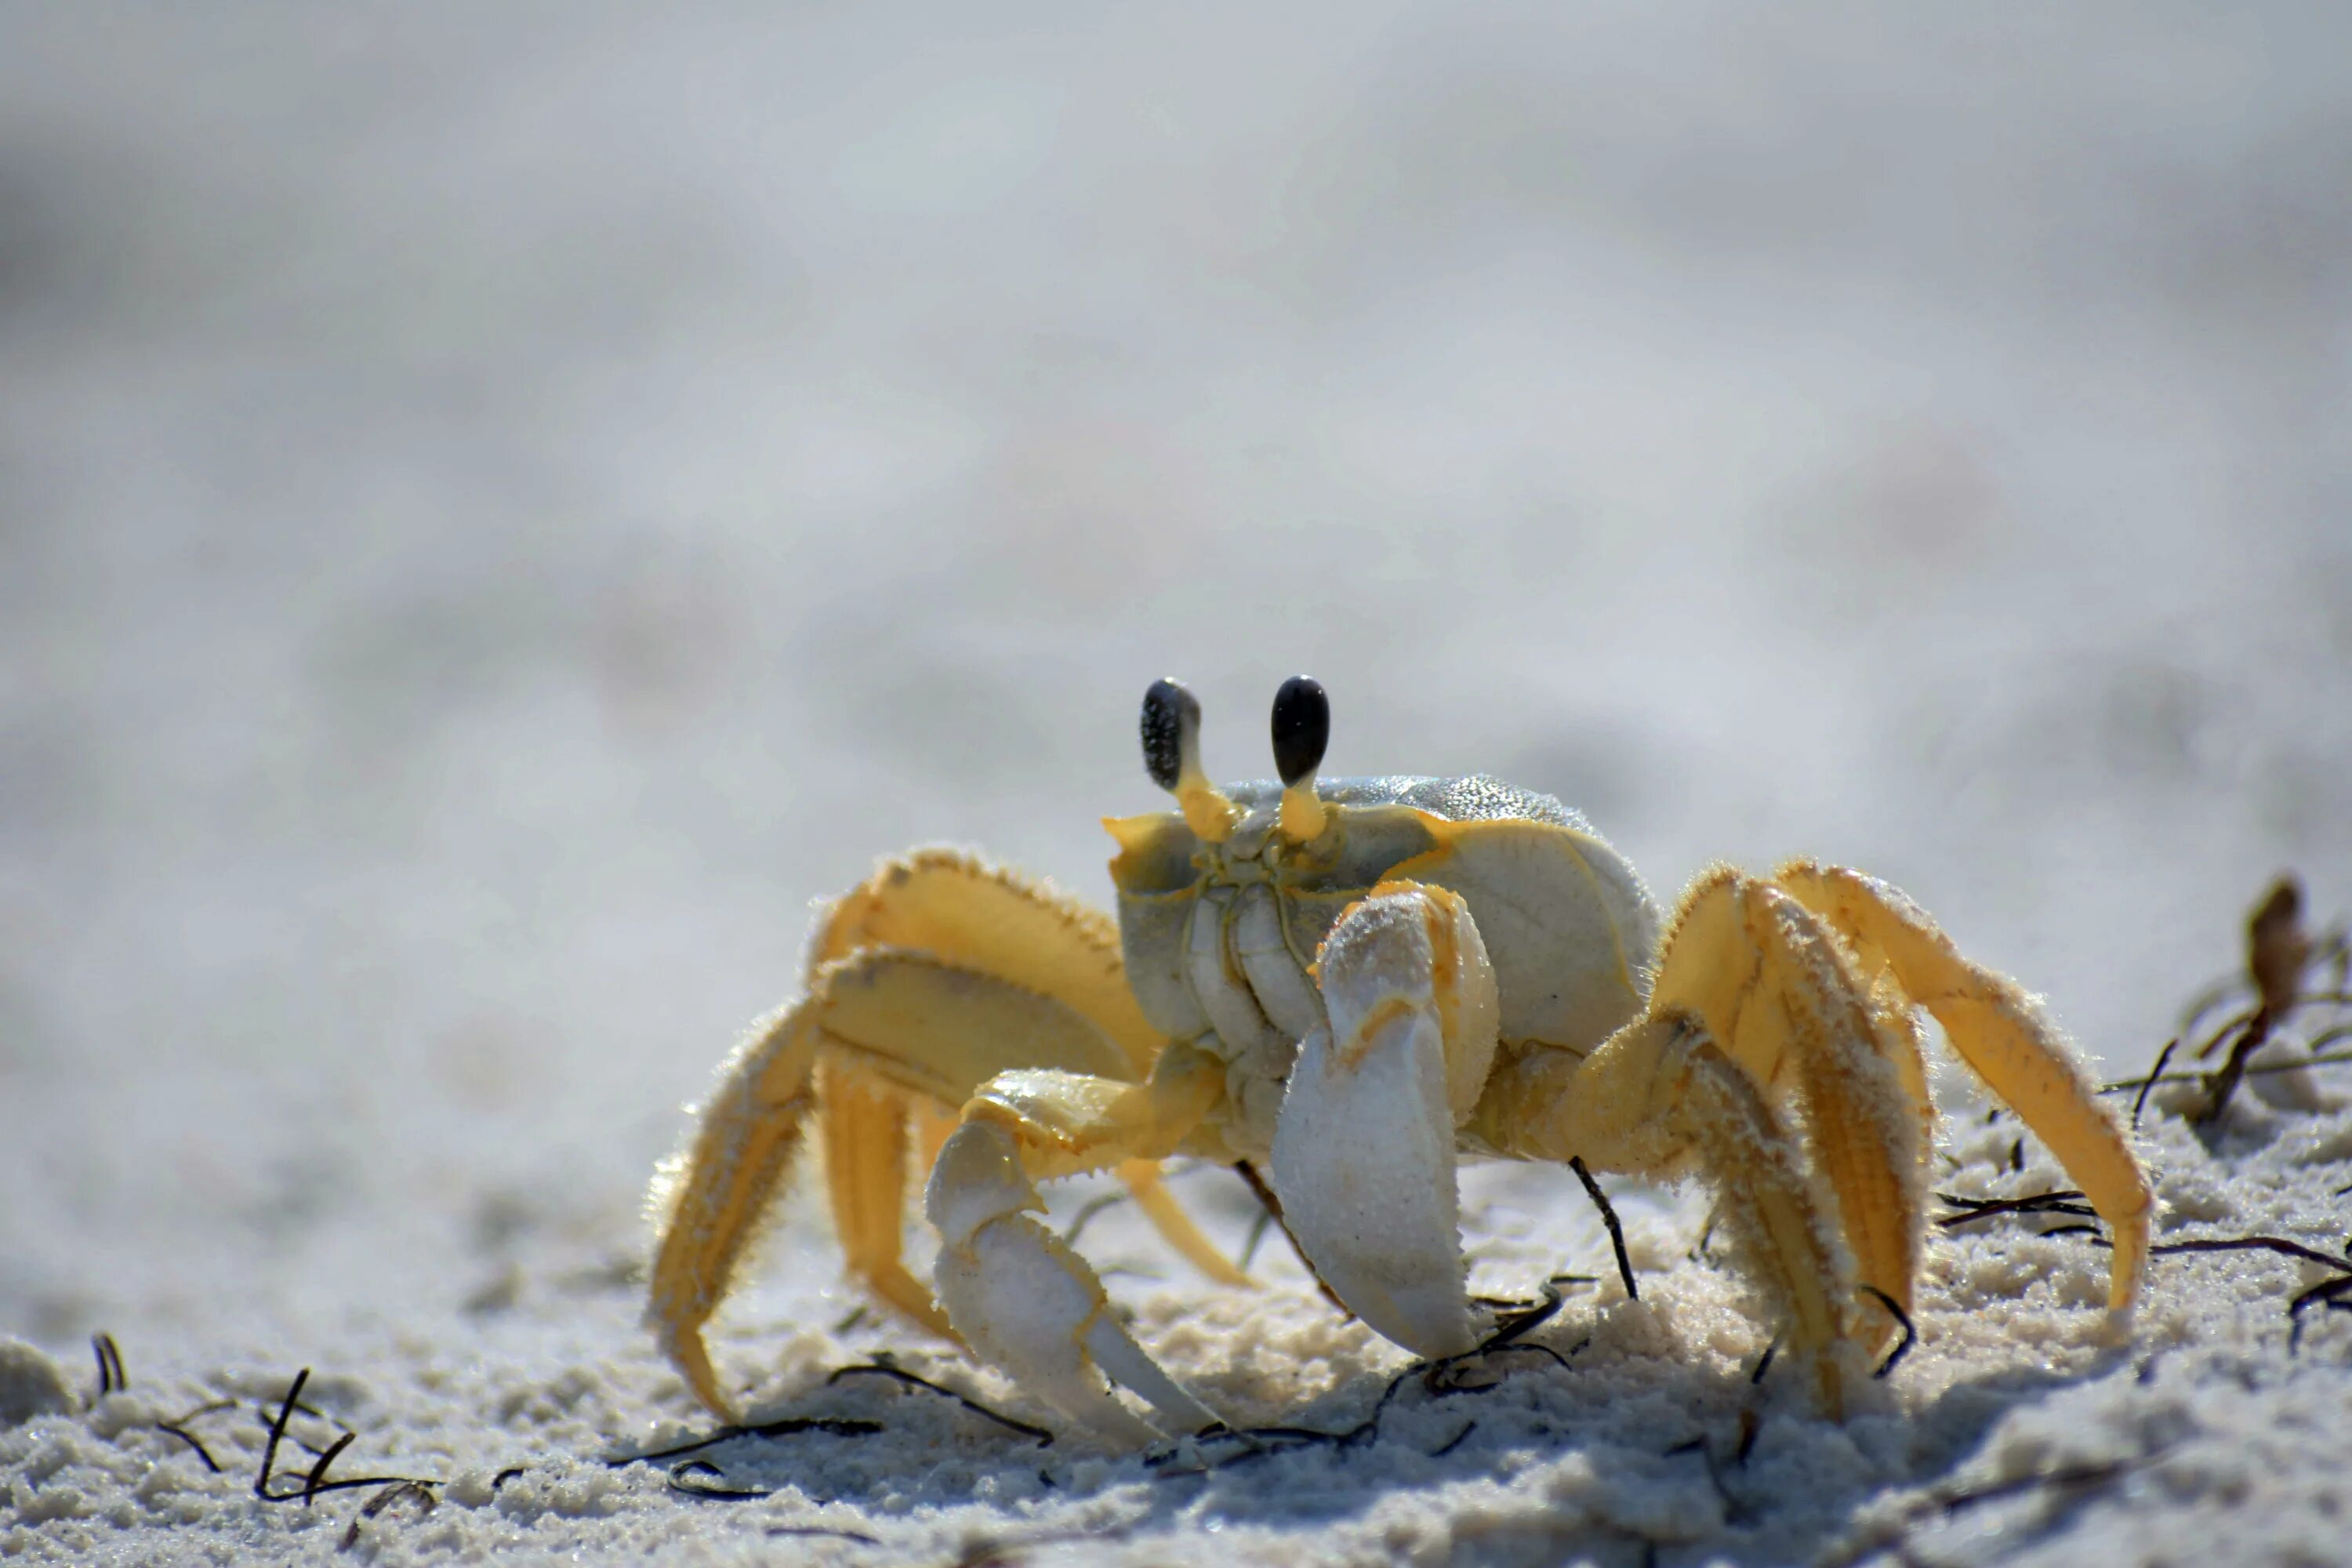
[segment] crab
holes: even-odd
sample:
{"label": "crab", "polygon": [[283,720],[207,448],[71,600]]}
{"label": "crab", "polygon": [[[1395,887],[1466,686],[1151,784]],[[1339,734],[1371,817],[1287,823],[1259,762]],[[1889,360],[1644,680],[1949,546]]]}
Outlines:
{"label": "crab", "polygon": [[[1328,1293],[1377,1333],[1426,1358],[1468,1353],[1490,1325],[1467,1291],[1454,1177],[1464,1157],[1568,1163],[1643,1179],[1705,1178],[1765,1326],[1806,1366],[1818,1412],[1841,1419],[1851,1382],[1908,1321],[1922,1258],[1924,1166],[1933,1141],[1920,1014],[2051,1150],[2112,1232],[2107,1330],[2126,1331],[2149,1251],[2150,1185],[2124,1133],[2063,1037],[2017,983],[1970,963],[1906,896],[1861,872],[1796,859],[1761,879],[1719,865],[1698,875],[1664,923],[1632,866],[1559,801],[1484,776],[1318,779],[1330,729],[1324,689],[1303,676],[1284,683],[1272,708],[1275,780],[1214,787],[1200,765],[1200,705],[1174,680],[1152,684],[1140,710],[1145,765],[1177,809],[1108,820],[1118,920],[963,851],[929,847],[887,861],[818,921],[803,997],[754,1024],[730,1058],[688,1147],[656,1176],[648,1324],[698,1399],[724,1420],[738,1419],[703,1340],[812,1121],[821,1125],[825,1184],[848,1271],[912,1322],[961,1343],[1067,1418],[1118,1441],[1194,1433],[1219,1420],[1129,1334],[1087,1262],[1037,1221],[1040,1180],[1114,1169],[1168,1243],[1219,1284],[1250,1283],[1192,1224],[1157,1174],[1180,1154],[1265,1171],[1276,1212]],[[928,1162],[924,1209],[940,1242],[929,1289],[901,1257],[911,1153]]]}

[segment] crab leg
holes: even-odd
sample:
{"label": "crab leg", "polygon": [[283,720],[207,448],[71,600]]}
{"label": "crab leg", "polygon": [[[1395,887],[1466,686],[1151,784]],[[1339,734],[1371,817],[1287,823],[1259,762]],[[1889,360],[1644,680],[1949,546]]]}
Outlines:
{"label": "crab leg", "polygon": [[1675,1009],[1629,1024],[1586,1058],[1549,1046],[1524,1047],[1498,1064],[1471,1128],[1493,1146],[1524,1157],[1562,1162],[1580,1156],[1595,1167],[1650,1178],[1674,1173],[1694,1149],[1722,1195],[1722,1207],[1759,1287],[1787,1323],[1788,1348],[1814,1367],[1817,1405],[1832,1420],[1843,1413],[1843,1350],[1853,1323],[1853,1262],[1805,1166],[1803,1147],[1782,1123],[1752,1078],[1721,1050],[1699,1016]]}
{"label": "crab leg", "polygon": [[1473,1348],[1485,1323],[1466,1298],[1455,1180],[1457,1126],[1476,1104],[1496,1049],[1496,994],[1492,968],[1464,900],[1444,889],[1402,882],[1381,884],[1344,913],[1321,949],[1318,973],[1329,1025],[1310,1030],[1293,1068],[1273,1139],[1271,1175],[1286,1224],[1316,1270],[1346,1307],[1387,1338],[1428,1357],[1457,1354]]}
{"label": "crab leg", "polygon": [[[731,1286],[746,1247],[778,1192],[810,1105],[810,1069],[821,1058],[892,1090],[941,1101],[960,1101],[974,1085],[1016,1066],[1045,1065],[1120,1079],[1128,1066],[1125,1055],[1087,1019],[1055,998],[921,952],[871,947],[819,969],[804,1000],[761,1023],[730,1057],[685,1159],[664,1169],[653,1199],[665,1218],[652,1269],[647,1318],[698,1398],[716,1414],[733,1418],[704,1347],[701,1330]],[[886,1210],[895,1193],[862,1184],[856,1194],[882,1209],[894,1244],[896,1217]],[[871,1143],[858,1153],[866,1172],[877,1167]],[[866,1235],[877,1249],[886,1233],[877,1225]],[[904,1151],[904,1132],[897,1131],[889,1150]],[[916,1285],[915,1308],[930,1305]]]}
{"label": "crab leg", "polygon": [[[1045,885],[1034,883],[961,849],[932,846],[889,860],[827,912],[810,945],[810,973],[866,948],[916,949],[1058,999],[1094,1024],[1127,1058],[1128,1070],[1113,1075],[1139,1079],[1148,1074],[1162,1043],[1139,1009],[1127,983],[1116,925],[1103,913]],[[827,1190],[849,1272],[908,1317],[943,1333],[945,1321],[902,1261],[909,1116],[919,1108],[929,1123],[943,1110],[948,1121],[981,1079],[960,1082],[943,1103],[910,1094],[853,1060],[831,1059],[819,1068]],[[1120,1172],[1147,1218],[1181,1256],[1219,1283],[1246,1285],[1249,1279],[1210,1244],[1146,1164]],[[927,1171],[944,1134],[922,1152]]]}
{"label": "crab leg", "polygon": [[[1127,1442],[1201,1429],[1217,1417],[1158,1366],[1113,1314],[1095,1271],[1073,1249],[1029,1215],[1045,1208],[1034,1182],[1138,1159],[1162,1159],[1203,1118],[1222,1092],[1223,1069],[1215,1060],[1180,1045],[1168,1049],[1150,1084],[1137,1085],[1067,1072],[1020,1070],[999,1074],[965,1108],[961,1125],[942,1148],[927,1189],[926,1212],[942,1238],[934,1270],[938,1295],[956,1330],[974,1351],[1074,1421]],[[1106,1379],[1141,1396],[1157,1419],[1149,1424],[1118,1399]]]}
{"label": "crab leg", "polygon": [[1775,881],[1847,935],[1867,961],[1888,966],[1903,992],[1941,1023],[1954,1050],[2051,1150],[2113,1232],[2109,1296],[2110,1323],[2117,1332],[2127,1327],[2147,1258],[2153,1194],[2114,1111],[2098,1097],[2071,1048],[2028,994],[2011,980],[1969,963],[1908,898],[1886,883],[1851,870],[1793,861],[1780,869]]}
{"label": "crab leg", "polygon": [[1854,963],[1820,918],[1781,890],[1722,868],[1698,878],[1680,903],[1654,986],[1653,1012],[1681,1006],[1699,1016],[1727,1055],[1776,1101],[1792,1080],[1815,1163],[1835,1193],[1840,1226],[1855,1258],[1860,1279],[1909,1311],[1923,1231],[1924,1073],[1915,1036],[1875,1011]]}

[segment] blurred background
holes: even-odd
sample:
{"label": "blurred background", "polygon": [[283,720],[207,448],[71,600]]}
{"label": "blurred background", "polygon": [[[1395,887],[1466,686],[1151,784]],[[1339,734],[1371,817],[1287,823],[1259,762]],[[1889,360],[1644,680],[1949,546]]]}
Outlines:
{"label": "blurred background", "polygon": [[2025,978],[2111,1073],[2145,1063],[2197,984],[2236,963],[2244,908],[2275,870],[2301,868],[2321,917],[2352,908],[2352,22],[2331,8],[1390,5],[989,7],[748,4],[146,6],[0,0],[0,1328],[47,1339],[254,1298],[394,1315],[476,1288],[476,1252],[529,1224],[625,1256],[644,1178],[742,1022],[792,993],[809,907],[910,842],[970,841],[1093,897],[1107,893],[1098,816],[1154,808],[1133,735],[1144,685],[1179,674],[1202,696],[1213,773],[1266,773],[1265,704],[1294,670],[1332,691],[1331,772],[1493,772],[1580,805],[1667,896],[1708,860],[1810,853],[1865,866],[1912,889],[1972,953]]}

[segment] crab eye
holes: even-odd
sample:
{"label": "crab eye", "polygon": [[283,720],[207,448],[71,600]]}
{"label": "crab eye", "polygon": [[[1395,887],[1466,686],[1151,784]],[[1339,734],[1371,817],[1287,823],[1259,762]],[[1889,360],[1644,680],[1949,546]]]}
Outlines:
{"label": "crab eye", "polygon": [[1177,791],[1183,773],[1188,733],[1197,734],[1201,713],[1199,702],[1185,687],[1171,679],[1156,680],[1146,691],[1140,711],[1139,733],[1146,767],[1152,781],[1165,791]]}
{"label": "crab eye", "polygon": [[1330,709],[1324,689],[1313,679],[1297,675],[1282,683],[1272,709],[1271,734],[1277,772],[1286,786],[1294,784],[1315,773],[1324,757],[1329,736]]}

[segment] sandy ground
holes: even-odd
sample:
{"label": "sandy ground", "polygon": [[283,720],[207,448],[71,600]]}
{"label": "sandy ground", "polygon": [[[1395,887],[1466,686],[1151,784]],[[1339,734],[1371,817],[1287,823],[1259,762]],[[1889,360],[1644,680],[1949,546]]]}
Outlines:
{"label": "sandy ground", "polygon": [[[1543,1344],[1494,1394],[1397,1398],[1373,1442],[1183,1479],[823,1373],[889,1351],[1019,1414],[1017,1394],[855,1310],[814,1209],[798,1203],[724,1342],[776,1411],[887,1421],[888,1434],[738,1446],[712,1460],[766,1503],[696,1502],[603,1457],[699,1428],[635,1321],[642,1183],[739,1026],[791,992],[808,906],[908,842],[964,841],[1101,897],[1099,815],[1154,805],[1132,748],[1134,701],[1162,673],[1202,692],[1213,772],[1261,774],[1264,703],[1298,668],[1333,690],[1333,771],[1494,772],[1578,804],[1665,890],[1716,858],[1831,857],[1904,884],[1976,955],[2028,981],[2111,1077],[2143,1067],[2200,984],[2234,963],[2244,905],[2277,868],[2301,868],[2320,917],[2352,907],[2352,206],[2345,26],[2321,8],[2078,7],[2036,15],[1643,6],[1052,12],[853,9],[244,5],[226,16],[0,2],[0,1320],[89,1391],[89,1335],[117,1336],[131,1390],[0,1433],[0,1553],[132,1563],[331,1554],[369,1492],[257,1503],[260,1402],[312,1366],[302,1443],[358,1432],[335,1471],[440,1477],[438,1508],[387,1504],[354,1553],[950,1560],[972,1542],[1079,1527],[1121,1531],[1135,1560],[1422,1558],[1812,1561],[1906,1540],[1915,1558],[2273,1556],[2333,1539],[2347,1339],[2325,1313],[2289,1358],[2281,1295],[2319,1276],[2269,1257],[2165,1260],[2135,1349],[2096,1359],[2085,1243],[2008,1220],[1936,1243],[1918,1349],[1843,1434],[1773,1404],[1739,1475],[1665,1450],[1701,1434],[1727,1456],[1761,1335],[1671,1201],[1638,1222],[1655,1290],[1574,1294]],[[1290,1287],[1244,1300],[1202,1288],[1109,1211],[1087,1233],[1155,1347],[1249,1418],[1352,1426],[1402,1363]],[[2348,1136],[2339,1115],[2251,1106],[2210,1145],[2158,1119],[2150,1148],[2182,1235],[2275,1231],[2340,1248]],[[1522,1173],[1472,1178],[1478,1279],[1499,1294],[1606,1260],[1574,1184]],[[1989,1194],[2055,1176],[1954,1110],[1955,1183]],[[2108,1478],[1941,1515],[1933,1500],[2007,1477],[2129,1462]],[[1230,1177],[1179,1177],[1230,1244],[1250,1222]],[[234,1394],[205,1432],[224,1475],[149,1422]],[[762,1533],[806,1521],[871,1533],[880,1548]]]}

